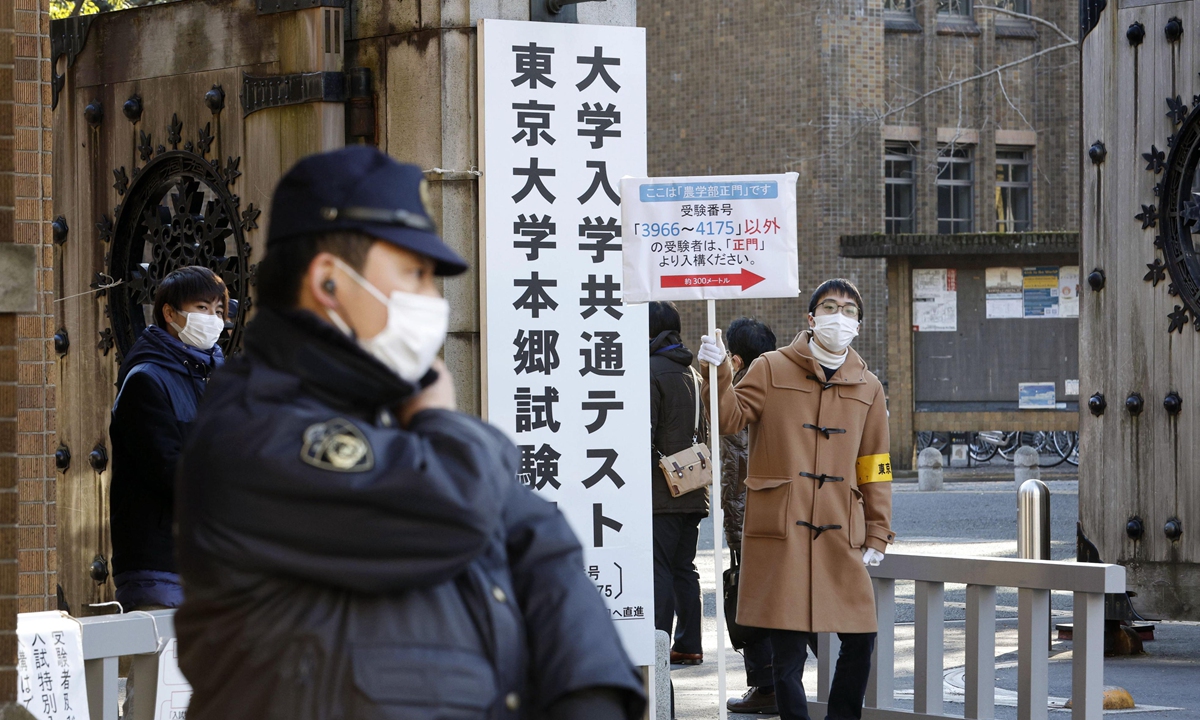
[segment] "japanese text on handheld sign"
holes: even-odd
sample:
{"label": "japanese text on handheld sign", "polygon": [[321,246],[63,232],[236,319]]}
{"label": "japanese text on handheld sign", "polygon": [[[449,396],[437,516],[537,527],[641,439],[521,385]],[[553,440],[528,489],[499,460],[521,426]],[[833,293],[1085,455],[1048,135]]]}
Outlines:
{"label": "japanese text on handheld sign", "polygon": [[643,665],[654,663],[647,311],[644,306],[626,307],[621,270],[623,239],[618,178],[646,172],[645,33],[638,28],[484,20],[480,22],[481,245],[483,258],[484,401],[488,420],[506,431],[521,450],[519,480],[561,509],[584,547],[586,572],[603,598],[633,662]]}
{"label": "japanese text on handheld sign", "polygon": [[625,298],[628,303],[667,300],[795,297],[799,294],[796,205],[796,172],[776,175],[621,179]]}

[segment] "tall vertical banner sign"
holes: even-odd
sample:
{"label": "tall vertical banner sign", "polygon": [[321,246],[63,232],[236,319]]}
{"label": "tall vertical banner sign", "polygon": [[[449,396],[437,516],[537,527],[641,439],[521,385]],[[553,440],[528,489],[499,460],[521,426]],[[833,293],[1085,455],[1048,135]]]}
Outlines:
{"label": "tall vertical banner sign", "polygon": [[631,659],[638,665],[654,665],[654,649],[648,331],[646,306],[627,306],[623,301],[620,177],[646,173],[645,31],[640,28],[487,20],[479,22],[481,225],[485,404],[487,420],[507,431],[521,450],[520,480],[561,509],[585,548],[585,570],[605,601]]}

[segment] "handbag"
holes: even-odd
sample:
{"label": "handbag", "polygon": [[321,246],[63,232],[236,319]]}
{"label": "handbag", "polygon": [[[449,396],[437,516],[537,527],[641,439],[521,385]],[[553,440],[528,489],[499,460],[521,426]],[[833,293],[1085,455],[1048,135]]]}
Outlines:
{"label": "handbag", "polygon": [[690,368],[695,389],[695,412],[693,442],[692,446],[668,456],[659,453],[659,466],[663,471],[671,496],[676,497],[712,485],[713,471],[709,446],[698,441],[700,436],[700,388],[695,370]]}
{"label": "handbag", "polygon": [[767,638],[769,632],[765,629],[740,625],[737,621],[738,589],[740,578],[740,557],[738,553],[731,553],[733,561],[730,568],[726,569],[723,574],[723,596],[726,624],[732,646],[736,650],[742,650],[748,646],[762,641]]}

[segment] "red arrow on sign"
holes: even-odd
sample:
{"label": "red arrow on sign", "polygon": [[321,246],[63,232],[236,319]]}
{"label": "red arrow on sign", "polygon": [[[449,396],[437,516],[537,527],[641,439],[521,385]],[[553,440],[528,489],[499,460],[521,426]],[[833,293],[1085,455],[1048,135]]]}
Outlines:
{"label": "red arrow on sign", "polygon": [[714,274],[674,275],[662,276],[659,281],[662,288],[718,287],[723,286],[735,286],[740,285],[743,291],[762,282],[765,278],[744,269],[738,274]]}

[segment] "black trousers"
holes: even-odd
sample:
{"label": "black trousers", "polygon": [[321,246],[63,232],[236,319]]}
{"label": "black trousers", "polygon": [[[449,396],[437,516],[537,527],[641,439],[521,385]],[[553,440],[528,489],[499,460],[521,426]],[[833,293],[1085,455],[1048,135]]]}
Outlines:
{"label": "black trousers", "polygon": [[742,651],[746,674],[748,687],[761,688],[769,688],[774,685],[772,661],[772,648],[770,638],[766,637],[761,640],[747,645]]}
{"label": "black trousers", "polygon": [[672,634],[673,621],[678,618],[672,649],[680,653],[702,654],[702,612],[699,574],[694,563],[698,542],[699,526],[704,514],[660,514],[653,516],[655,613],[655,628]]}
{"label": "black trousers", "polygon": [[[830,692],[827,720],[860,720],[876,633],[838,633],[841,644]],[[776,699],[782,720],[810,720],[802,679],[804,665],[807,658],[810,633],[772,629],[770,635],[772,648]]]}

